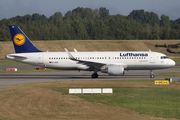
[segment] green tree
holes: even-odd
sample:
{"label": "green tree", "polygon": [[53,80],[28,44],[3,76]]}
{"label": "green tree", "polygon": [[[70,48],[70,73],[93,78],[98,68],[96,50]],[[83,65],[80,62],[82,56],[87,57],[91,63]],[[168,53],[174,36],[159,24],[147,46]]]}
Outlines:
{"label": "green tree", "polygon": [[51,22],[55,25],[56,25],[61,22],[63,21],[63,17],[61,12],[56,12],[54,15],[50,16],[49,20],[50,24]]}
{"label": "green tree", "polygon": [[109,14],[109,10],[103,7],[99,8],[99,14],[100,16],[104,21],[107,17],[108,19]]}
{"label": "green tree", "polygon": [[169,39],[171,27],[170,24],[169,17],[163,14],[161,17],[161,21],[160,24],[161,22],[160,26],[161,24],[162,34],[161,39]]}

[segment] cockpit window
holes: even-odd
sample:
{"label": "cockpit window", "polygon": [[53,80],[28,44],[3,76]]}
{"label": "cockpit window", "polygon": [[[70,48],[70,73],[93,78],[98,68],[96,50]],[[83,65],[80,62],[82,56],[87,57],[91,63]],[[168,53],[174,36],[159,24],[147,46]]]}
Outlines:
{"label": "cockpit window", "polygon": [[166,56],[161,56],[161,59],[170,59]]}

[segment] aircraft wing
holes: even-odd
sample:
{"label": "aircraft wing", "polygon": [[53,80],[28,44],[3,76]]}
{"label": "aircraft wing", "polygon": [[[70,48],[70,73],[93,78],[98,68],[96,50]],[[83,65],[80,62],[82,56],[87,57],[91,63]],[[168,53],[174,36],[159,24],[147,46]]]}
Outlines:
{"label": "aircraft wing", "polygon": [[77,63],[81,64],[94,67],[97,68],[99,68],[107,64],[104,63],[96,62],[89,61],[77,60],[75,61],[80,61]]}
{"label": "aircraft wing", "polygon": [[89,66],[96,68],[99,68],[107,64],[105,63],[99,62],[87,61],[83,60],[79,60],[73,57],[71,53],[65,48],[66,53],[68,54],[69,58],[70,59],[74,61],[78,61],[79,64],[81,64]]}

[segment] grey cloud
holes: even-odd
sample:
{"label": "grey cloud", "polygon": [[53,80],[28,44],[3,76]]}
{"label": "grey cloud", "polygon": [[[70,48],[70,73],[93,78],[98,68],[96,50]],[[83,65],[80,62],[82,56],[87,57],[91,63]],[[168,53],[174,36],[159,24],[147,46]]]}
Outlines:
{"label": "grey cloud", "polygon": [[68,11],[74,9],[78,7],[88,7],[93,9],[97,9],[101,7],[105,7],[110,10],[110,14],[118,14],[127,15],[133,10],[139,9],[143,9],[146,11],[152,11],[158,14],[159,16],[163,14],[168,15],[171,19],[175,19],[180,18],[180,12],[179,14],[180,8],[180,0],[171,0],[173,1],[167,0],[1,0],[0,7],[0,20],[4,18],[9,18],[14,17],[18,15],[23,15],[37,13],[46,15],[48,17],[56,12],[60,12],[59,11],[63,14],[64,14]]}

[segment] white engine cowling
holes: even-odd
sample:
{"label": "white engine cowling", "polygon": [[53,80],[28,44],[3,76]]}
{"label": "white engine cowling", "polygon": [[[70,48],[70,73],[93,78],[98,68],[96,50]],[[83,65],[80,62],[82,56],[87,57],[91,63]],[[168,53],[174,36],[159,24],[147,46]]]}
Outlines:
{"label": "white engine cowling", "polygon": [[113,76],[124,75],[124,67],[121,65],[110,65],[108,66],[104,69],[101,70],[101,72],[105,73],[109,73],[108,74]]}

